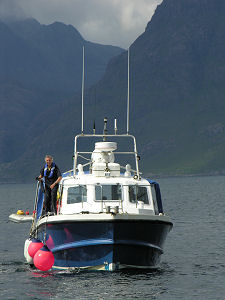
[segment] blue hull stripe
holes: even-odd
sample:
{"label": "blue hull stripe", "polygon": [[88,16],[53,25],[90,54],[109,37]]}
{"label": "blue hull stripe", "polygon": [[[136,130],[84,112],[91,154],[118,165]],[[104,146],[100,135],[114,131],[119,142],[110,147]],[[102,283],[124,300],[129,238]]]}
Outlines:
{"label": "blue hull stripe", "polygon": [[93,239],[91,240],[86,240],[75,242],[68,243],[55,247],[52,249],[51,250],[53,253],[64,250],[71,249],[71,248],[86,247],[96,245],[123,245],[142,246],[152,248],[159,251],[161,253],[163,253],[163,249],[157,246],[146,242],[131,240],[118,240],[114,241],[113,239]]}
{"label": "blue hull stripe", "polygon": [[57,267],[66,267],[64,268],[73,267],[92,267],[101,265],[105,265],[107,269],[107,265],[111,263],[112,263],[113,259],[113,254],[114,253],[110,252],[108,254],[98,259],[90,260],[84,260],[80,261],[76,260],[63,260],[59,259],[55,260],[54,266]]}

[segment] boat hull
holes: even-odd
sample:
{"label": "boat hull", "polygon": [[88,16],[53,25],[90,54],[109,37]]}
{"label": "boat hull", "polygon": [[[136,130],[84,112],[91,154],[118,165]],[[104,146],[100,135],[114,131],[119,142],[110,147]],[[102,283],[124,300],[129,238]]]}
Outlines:
{"label": "boat hull", "polygon": [[101,270],[108,270],[112,271],[124,268],[149,268],[154,267],[159,263],[160,257],[163,252],[162,247],[168,233],[172,227],[172,223],[153,218],[149,220],[135,219],[130,218],[125,220],[119,218],[115,219],[90,220],[72,220],[74,221],[63,220],[56,222],[48,220],[38,226],[38,238],[43,240],[46,234],[46,244],[53,253],[55,260],[53,268],[59,269],[82,268]]}

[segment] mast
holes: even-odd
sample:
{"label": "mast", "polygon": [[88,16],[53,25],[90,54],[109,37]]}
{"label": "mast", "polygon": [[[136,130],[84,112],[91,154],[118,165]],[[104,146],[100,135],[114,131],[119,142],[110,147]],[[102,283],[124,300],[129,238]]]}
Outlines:
{"label": "mast", "polygon": [[127,77],[128,75],[127,82],[128,80],[127,85],[127,134],[129,134],[129,112],[130,106],[129,108],[130,104],[130,48],[128,48],[128,52],[127,65]]}
{"label": "mast", "polygon": [[82,113],[81,129],[81,132],[83,135],[84,131],[84,63],[85,49],[83,44],[83,64],[82,69],[83,67],[82,74],[82,110],[81,115]]}

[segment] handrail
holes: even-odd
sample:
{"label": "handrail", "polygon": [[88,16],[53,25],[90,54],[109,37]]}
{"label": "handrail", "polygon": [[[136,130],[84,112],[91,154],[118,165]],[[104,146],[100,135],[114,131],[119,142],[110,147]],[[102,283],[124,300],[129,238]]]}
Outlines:
{"label": "handrail", "polygon": [[133,151],[123,152],[114,152],[112,153],[119,154],[132,154],[135,156],[135,160],[136,168],[137,179],[140,179],[140,175],[138,161],[138,156],[137,149],[136,140],[134,136],[129,134],[85,134],[80,134],[75,136],[74,145],[74,158],[73,175],[75,178],[76,174],[78,157],[80,154],[91,154],[94,152],[81,151],[77,151],[77,147],[78,139],[81,138],[103,138],[104,140],[109,137],[120,138],[131,138],[133,141]]}

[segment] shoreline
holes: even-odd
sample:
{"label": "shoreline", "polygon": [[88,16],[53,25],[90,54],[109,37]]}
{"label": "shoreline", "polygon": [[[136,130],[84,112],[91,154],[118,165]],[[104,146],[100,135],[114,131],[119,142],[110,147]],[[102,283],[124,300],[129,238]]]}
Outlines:
{"label": "shoreline", "polygon": [[[144,173],[142,177],[147,178],[155,179],[166,178],[176,178],[181,177],[179,178],[192,177],[206,177],[221,176],[225,176],[225,172],[217,172],[215,173],[211,173],[205,174],[207,173],[189,174],[160,174]],[[36,181],[32,180],[24,180],[26,181],[12,179],[8,180],[0,179],[0,185],[7,184],[36,184]]]}

